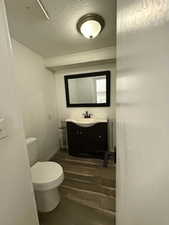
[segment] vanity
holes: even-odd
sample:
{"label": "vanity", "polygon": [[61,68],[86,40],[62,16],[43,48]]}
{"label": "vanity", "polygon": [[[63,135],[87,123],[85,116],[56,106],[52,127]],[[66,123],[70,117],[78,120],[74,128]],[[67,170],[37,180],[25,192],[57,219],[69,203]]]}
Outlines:
{"label": "vanity", "polygon": [[[69,154],[75,156],[84,157],[105,159],[108,151],[108,121],[94,118],[93,115],[87,111],[82,114],[83,118],[77,119],[67,119],[66,122],[67,131],[68,147]],[[64,76],[65,83],[65,87],[66,103],[67,107],[101,107],[110,107],[110,71],[98,71],[100,72],[95,72],[80,74],[73,74]]]}
{"label": "vanity", "polygon": [[81,119],[77,120],[67,119],[66,122],[67,126],[68,146],[68,150],[70,155],[81,157],[98,158],[103,159],[105,156],[105,154],[108,150],[108,121],[106,120],[97,120],[90,118],[88,119]]}

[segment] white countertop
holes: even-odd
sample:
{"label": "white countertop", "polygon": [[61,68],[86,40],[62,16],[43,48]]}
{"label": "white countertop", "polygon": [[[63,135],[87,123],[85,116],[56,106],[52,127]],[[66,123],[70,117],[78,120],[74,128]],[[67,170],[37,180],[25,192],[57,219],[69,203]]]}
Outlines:
{"label": "white countertop", "polygon": [[90,124],[88,125],[92,124],[101,123],[106,123],[109,121],[107,119],[103,119],[91,118],[80,118],[78,119],[68,119],[64,120],[67,122],[71,122],[81,125]]}

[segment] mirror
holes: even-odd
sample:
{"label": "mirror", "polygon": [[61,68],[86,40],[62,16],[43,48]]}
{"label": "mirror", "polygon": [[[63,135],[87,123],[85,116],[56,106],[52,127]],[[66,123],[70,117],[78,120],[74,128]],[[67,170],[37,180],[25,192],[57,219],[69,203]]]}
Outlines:
{"label": "mirror", "polygon": [[99,107],[110,106],[110,71],[100,71],[102,72],[97,72],[74,75],[68,75],[64,76],[65,81],[65,85],[66,97],[67,107]]}

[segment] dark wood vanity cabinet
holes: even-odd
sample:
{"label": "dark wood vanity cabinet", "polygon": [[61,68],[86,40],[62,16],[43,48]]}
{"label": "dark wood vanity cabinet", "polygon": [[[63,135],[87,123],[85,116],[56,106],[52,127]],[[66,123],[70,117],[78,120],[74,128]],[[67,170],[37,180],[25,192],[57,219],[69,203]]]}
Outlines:
{"label": "dark wood vanity cabinet", "polygon": [[98,123],[92,126],[88,127],[83,127],[79,126],[72,122],[67,122],[68,145],[69,154],[74,156],[89,157],[98,158],[102,158],[103,160],[106,151],[108,151],[108,136],[107,131],[108,127],[107,123]]}

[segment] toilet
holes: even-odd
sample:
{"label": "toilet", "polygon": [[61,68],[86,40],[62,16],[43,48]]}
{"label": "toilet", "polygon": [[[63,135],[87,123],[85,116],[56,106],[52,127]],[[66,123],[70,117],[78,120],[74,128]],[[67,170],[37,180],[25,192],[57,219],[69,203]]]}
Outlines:
{"label": "toilet", "polygon": [[64,175],[62,166],[55,162],[51,162],[47,161],[43,162],[38,161],[37,143],[37,139],[35,137],[31,137],[26,139],[28,152],[30,163],[31,169],[32,181],[35,193],[36,202],[38,211],[41,212],[49,212],[56,208],[60,201],[60,196],[58,188],[60,186],[64,179]]}

